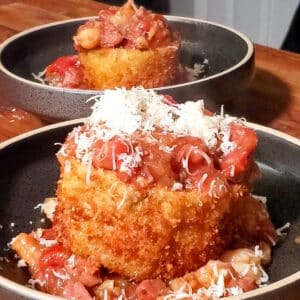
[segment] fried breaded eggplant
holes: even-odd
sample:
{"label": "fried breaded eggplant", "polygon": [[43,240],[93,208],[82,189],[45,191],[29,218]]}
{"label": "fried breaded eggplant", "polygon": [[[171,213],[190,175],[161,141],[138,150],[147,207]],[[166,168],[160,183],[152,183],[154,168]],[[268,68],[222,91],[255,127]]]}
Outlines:
{"label": "fried breaded eggplant", "polygon": [[170,47],[151,49],[147,50],[115,48],[116,49],[100,49],[81,52],[79,56],[85,80],[90,88],[102,90],[106,88],[114,88],[120,86],[128,88],[134,86],[142,86],[146,88],[151,88],[169,85],[173,83],[176,78],[178,71],[178,48]]}
{"label": "fried breaded eggplant", "polygon": [[60,241],[73,253],[87,257],[91,256],[106,268],[131,279],[141,280],[147,278],[157,278],[170,279],[196,269],[211,259],[217,258],[230,240],[223,240],[222,233],[227,223],[230,209],[238,199],[235,195],[228,193],[221,198],[213,198],[206,195],[202,195],[197,191],[172,191],[168,188],[157,185],[148,190],[140,191],[133,186],[120,181],[112,171],[92,168],[89,185],[86,182],[87,166],[73,159],[70,164],[70,173],[62,171],[58,187],[59,204],[56,213],[55,223],[58,230]]}
{"label": "fried breaded eggplant", "polygon": [[179,71],[179,62],[178,57],[180,45],[180,41],[179,34],[169,25],[167,21],[162,15],[156,14],[142,7],[137,8],[132,1],[129,1],[119,8],[113,7],[100,11],[97,19],[89,21],[79,27],[74,37],[75,47],[78,51],[80,64],[84,75],[85,82],[87,82],[89,88],[98,89],[121,87],[143,86],[145,88],[151,88],[169,85],[173,83]]}

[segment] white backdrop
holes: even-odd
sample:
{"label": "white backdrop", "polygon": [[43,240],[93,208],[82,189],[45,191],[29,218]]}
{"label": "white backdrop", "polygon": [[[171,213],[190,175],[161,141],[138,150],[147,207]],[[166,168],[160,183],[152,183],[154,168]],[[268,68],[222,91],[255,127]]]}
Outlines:
{"label": "white backdrop", "polygon": [[280,48],[289,26],[296,8],[300,0],[170,0],[171,14],[176,15],[190,16],[220,23],[234,28],[241,31],[250,37],[254,42],[276,48]]}

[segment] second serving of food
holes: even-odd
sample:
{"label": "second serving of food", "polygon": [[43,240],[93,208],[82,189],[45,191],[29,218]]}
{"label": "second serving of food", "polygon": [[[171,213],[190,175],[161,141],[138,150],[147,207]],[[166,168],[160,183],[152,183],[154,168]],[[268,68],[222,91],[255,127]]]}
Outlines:
{"label": "second serving of food", "polygon": [[30,283],[41,291],[71,299],[197,299],[201,300],[240,294],[267,283],[268,276],[263,267],[271,261],[271,248],[278,239],[262,198],[252,195],[253,184],[260,174],[253,157],[257,142],[256,132],[245,125],[243,120],[221,114],[213,114],[205,109],[203,101],[189,102],[178,104],[172,98],[139,88],[106,90],[103,95],[95,97],[92,115],[81,125],[71,131],[57,154],[60,170],[56,197],[46,201],[43,207],[52,223],[52,227],[28,233],[21,233],[10,243],[21,259],[20,265],[27,265],[31,276]]}
{"label": "second serving of food", "polygon": [[107,88],[142,86],[146,88],[152,88],[170,85],[181,81],[188,77],[188,73],[179,65],[180,36],[162,15],[154,13],[142,7],[138,7],[130,0],[121,7],[112,7],[99,11],[98,16],[87,21],[79,27],[73,37],[76,54],[59,57],[47,67],[40,78],[45,83],[54,86],[69,88],[93,89],[100,90]]}

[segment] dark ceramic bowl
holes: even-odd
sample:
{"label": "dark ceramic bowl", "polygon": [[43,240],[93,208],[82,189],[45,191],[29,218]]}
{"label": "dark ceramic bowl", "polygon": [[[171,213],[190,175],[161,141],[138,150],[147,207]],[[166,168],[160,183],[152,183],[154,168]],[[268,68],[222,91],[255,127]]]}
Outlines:
{"label": "dark ceramic bowl", "polygon": [[[88,98],[99,92],[88,90],[80,90],[52,87],[35,82],[32,73],[37,74],[59,56],[75,53],[73,48],[72,37],[76,31],[77,27],[89,18],[83,18],[54,23],[34,28],[16,35],[4,42],[0,48],[0,94],[14,105],[37,114],[46,119],[65,120],[89,116],[91,102],[85,103]],[[250,40],[243,34],[233,29],[218,24],[190,18],[167,16],[168,20],[179,32],[182,39],[181,62],[184,66],[193,67],[194,63],[203,63],[205,59],[209,62],[205,66],[205,77],[197,80],[180,84],[157,88],[158,92],[172,95],[179,101],[205,99],[207,108],[214,110],[248,86],[253,76],[254,64],[254,48]]]}
{"label": "dark ceramic bowl", "polygon": [[[20,232],[29,232],[42,225],[40,211],[33,208],[39,203],[55,194],[56,184],[59,174],[58,166],[55,155],[59,147],[55,143],[63,141],[66,135],[80,120],[75,120],[49,126],[20,136],[0,144],[0,222],[3,226],[0,230],[0,256],[7,258],[11,261],[0,260],[0,299],[11,300],[24,300],[33,299],[37,300],[58,299],[52,296],[31,289],[24,286],[28,279],[28,273],[23,269],[18,268],[10,252],[6,251],[7,243]],[[255,157],[262,171],[262,177],[255,187],[254,193],[268,197],[267,204],[272,220],[276,227],[280,227],[288,222],[292,223],[287,235],[275,248],[272,256],[273,260],[267,271],[270,276],[270,285],[230,299],[297,300],[300,292],[300,246],[294,242],[296,236],[300,236],[300,203],[299,199],[300,191],[300,140],[263,127],[251,124],[257,131],[259,138],[259,142]]]}

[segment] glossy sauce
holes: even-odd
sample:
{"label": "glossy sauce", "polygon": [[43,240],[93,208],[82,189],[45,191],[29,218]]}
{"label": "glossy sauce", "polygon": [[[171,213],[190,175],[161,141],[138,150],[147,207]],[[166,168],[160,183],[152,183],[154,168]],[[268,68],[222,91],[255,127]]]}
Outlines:
{"label": "glossy sauce", "polygon": [[75,42],[75,46],[78,50],[83,51],[89,49],[111,48],[116,47],[141,49],[142,50],[152,49],[162,47],[179,45],[179,36],[174,30],[170,29],[166,20],[162,15],[156,14],[142,7],[137,8],[130,0],[121,7],[119,8],[112,7],[108,9],[100,11],[96,20],[91,20],[79,27],[77,33],[74,38]]}
{"label": "glossy sauce", "polygon": [[[115,172],[118,178],[124,182],[134,184],[137,188],[142,189],[148,188],[156,184],[168,187],[173,190],[194,189],[198,189],[214,197],[221,197],[228,191],[228,187],[231,182],[241,182],[246,178],[242,175],[247,174],[253,162],[251,155],[256,146],[257,138],[254,131],[241,125],[233,124],[230,126],[231,140],[236,143],[236,148],[231,152],[225,155],[216,149],[208,149],[200,138],[189,136],[181,137],[177,137],[170,133],[164,133],[157,129],[150,134],[145,135],[141,132],[136,132],[129,138],[123,138],[116,136],[106,141],[100,139],[93,143],[90,150],[93,154],[92,159],[92,165],[96,168],[100,168]],[[65,148],[64,152],[69,156],[76,156],[75,152],[76,146],[74,138],[70,135],[65,144]],[[86,128],[82,127],[82,132],[86,132]],[[60,155],[60,159],[66,159]]]}

